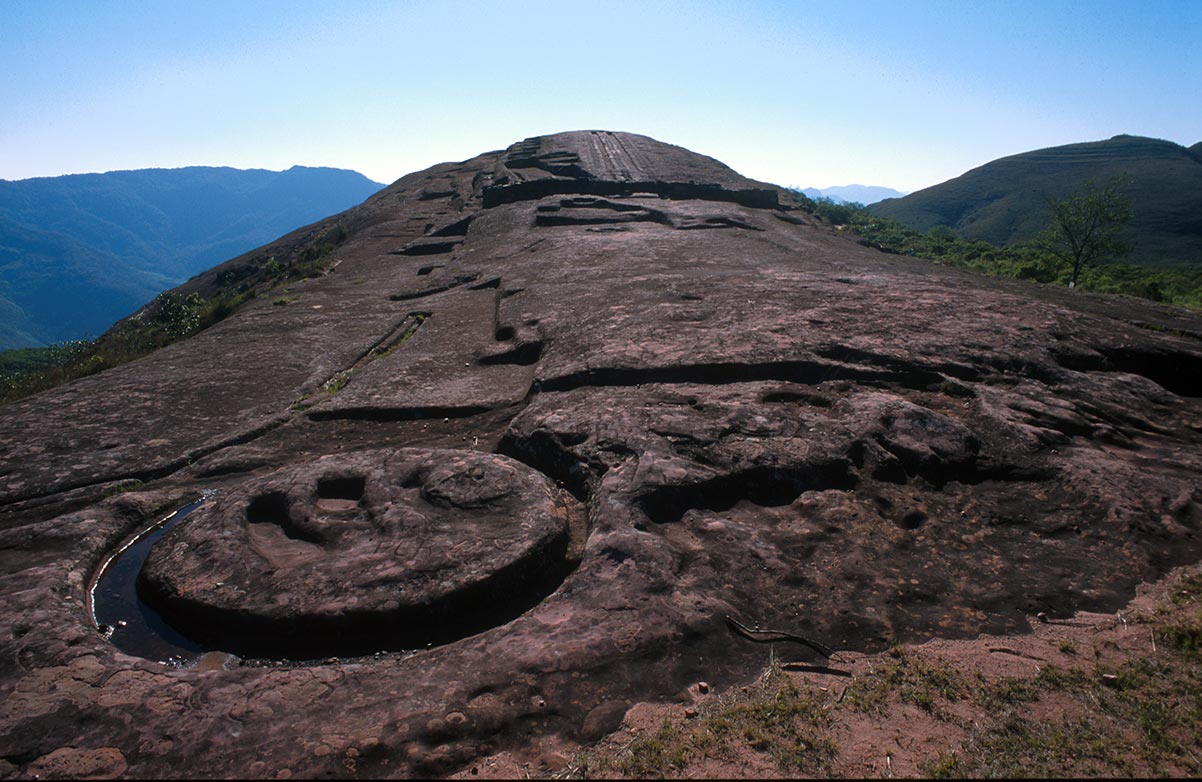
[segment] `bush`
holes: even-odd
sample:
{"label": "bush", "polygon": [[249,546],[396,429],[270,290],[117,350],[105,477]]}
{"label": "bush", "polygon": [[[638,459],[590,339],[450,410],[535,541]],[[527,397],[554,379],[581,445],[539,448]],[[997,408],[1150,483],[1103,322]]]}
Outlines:
{"label": "bush", "polygon": [[220,271],[213,280],[219,291],[210,297],[173,290],[161,293],[138,314],[119,323],[95,341],[73,341],[42,348],[0,352],[0,405],[53,387],[137,359],[159,348],[195,334],[224,319],[257,294],[287,282],[320,276],[328,269],[333,252],[348,236],[342,225],[336,225],[298,251],[282,256],[263,253],[236,267]]}
{"label": "bush", "polygon": [[[993,275],[1046,283],[1067,284],[1070,273],[1058,259],[1044,249],[1032,243],[1000,247],[979,240],[971,242],[962,238],[947,226],[937,226],[922,234],[895,220],[874,215],[859,204],[837,204],[820,198],[814,212],[832,222],[846,225],[861,238],[860,243],[886,252],[909,255]],[[1153,268],[1116,263],[1086,267],[1081,273],[1076,287],[1096,292],[1127,295],[1194,309],[1202,309],[1202,268]]]}
{"label": "bush", "polygon": [[863,209],[863,205],[852,203],[839,203],[827,198],[819,198],[814,201],[815,206],[814,213],[819,217],[835,225],[845,225],[851,223],[857,211]]}

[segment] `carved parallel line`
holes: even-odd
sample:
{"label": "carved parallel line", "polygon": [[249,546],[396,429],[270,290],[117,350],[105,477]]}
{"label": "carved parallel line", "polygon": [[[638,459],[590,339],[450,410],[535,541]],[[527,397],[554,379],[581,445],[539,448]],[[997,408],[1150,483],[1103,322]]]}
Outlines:
{"label": "carved parallel line", "polygon": [[535,390],[543,392],[562,392],[584,387],[611,386],[628,386],[659,383],[664,384],[684,384],[717,385],[762,381],[794,382],[809,385],[837,379],[850,380],[867,384],[897,385],[922,390],[942,383],[947,379],[937,371],[912,368],[903,371],[871,368],[847,364],[836,364],[802,360],[756,363],[720,362],[662,367],[620,368],[601,368],[584,370],[538,381]]}

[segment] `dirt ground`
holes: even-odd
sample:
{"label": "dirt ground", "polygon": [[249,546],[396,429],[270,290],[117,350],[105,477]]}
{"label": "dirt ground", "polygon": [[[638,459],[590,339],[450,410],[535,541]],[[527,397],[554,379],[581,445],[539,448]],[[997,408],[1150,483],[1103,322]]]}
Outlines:
{"label": "dirt ground", "polygon": [[765,669],[757,681],[720,693],[698,682],[675,704],[638,703],[627,711],[619,729],[591,745],[573,745],[559,738],[491,756],[457,774],[455,778],[614,778],[643,777],[732,778],[833,777],[1196,776],[1202,772],[1202,660],[1198,642],[1202,619],[1202,566],[1178,569],[1158,583],[1146,585],[1124,609],[1112,614],[1080,613],[1064,621],[1032,617],[1030,634],[930,641],[873,655],[838,653],[827,671],[777,662],[775,649],[765,647]]}

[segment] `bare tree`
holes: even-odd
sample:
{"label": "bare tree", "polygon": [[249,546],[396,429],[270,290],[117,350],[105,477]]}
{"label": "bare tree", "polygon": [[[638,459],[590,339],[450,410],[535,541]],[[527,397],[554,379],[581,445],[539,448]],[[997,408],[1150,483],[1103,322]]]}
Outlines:
{"label": "bare tree", "polygon": [[1038,245],[1067,264],[1071,265],[1072,271],[1069,287],[1075,287],[1081,272],[1085,267],[1104,259],[1120,257],[1130,249],[1118,236],[1132,217],[1131,199],[1121,192],[1129,180],[1126,176],[1120,176],[1101,186],[1089,179],[1082,190],[1064,199],[1045,198],[1051,213],[1052,221],[1039,237]]}

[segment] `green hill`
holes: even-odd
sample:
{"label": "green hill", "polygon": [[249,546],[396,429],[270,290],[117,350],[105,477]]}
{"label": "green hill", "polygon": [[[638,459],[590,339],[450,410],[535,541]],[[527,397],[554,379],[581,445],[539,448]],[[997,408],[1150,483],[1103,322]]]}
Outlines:
{"label": "green hill", "polygon": [[1134,217],[1125,236],[1133,248],[1124,261],[1147,266],[1181,266],[1202,264],[1202,143],[1187,148],[1168,141],[1122,134],[1108,140],[1041,149],[995,160],[946,182],[900,198],[883,201],[868,207],[873,214],[893,218],[922,232],[940,225],[951,227],[966,239],[986,241],[996,245],[1010,245],[1031,239],[1050,219],[1045,197],[1064,198],[1092,179],[1101,183],[1123,174],[1131,177],[1125,191],[1133,200]]}
{"label": "green hill", "polygon": [[203,167],[124,171],[0,182],[0,350],[96,336],[161,292],[183,282],[195,274],[307,224],[359,203],[383,186],[355,172],[340,169],[295,167],[282,172]]}

